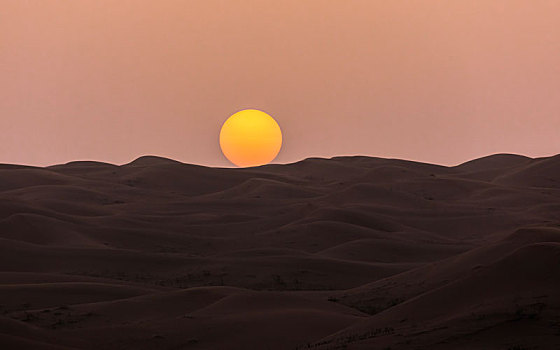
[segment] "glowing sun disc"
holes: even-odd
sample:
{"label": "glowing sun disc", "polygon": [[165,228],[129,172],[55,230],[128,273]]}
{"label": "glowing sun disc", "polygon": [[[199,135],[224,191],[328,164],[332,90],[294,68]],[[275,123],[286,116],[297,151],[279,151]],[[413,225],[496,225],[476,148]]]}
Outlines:
{"label": "glowing sun disc", "polygon": [[269,115],[262,111],[251,109],[247,109],[236,113],[229,117],[222,126],[220,134],[220,146],[222,151],[226,158],[234,164],[241,167],[248,167],[264,165],[269,163],[277,157],[282,145],[282,132],[277,122]]}

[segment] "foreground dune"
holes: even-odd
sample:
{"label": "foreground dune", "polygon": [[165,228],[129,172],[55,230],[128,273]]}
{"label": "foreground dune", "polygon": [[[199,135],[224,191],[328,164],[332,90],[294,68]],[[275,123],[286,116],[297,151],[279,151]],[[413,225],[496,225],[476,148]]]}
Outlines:
{"label": "foreground dune", "polygon": [[143,157],[123,166],[92,162],[76,162],[44,168],[0,164],[0,348],[13,349],[529,349],[560,349],[560,156],[534,159],[521,156],[500,154],[449,167],[400,160],[362,157],[311,158],[297,163],[242,169],[206,168],[157,157]]}

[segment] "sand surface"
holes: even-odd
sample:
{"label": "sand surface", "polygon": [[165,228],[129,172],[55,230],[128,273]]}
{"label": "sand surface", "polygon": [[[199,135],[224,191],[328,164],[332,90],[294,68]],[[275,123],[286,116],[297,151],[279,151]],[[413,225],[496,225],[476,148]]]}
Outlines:
{"label": "sand surface", "polygon": [[515,155],[499,154],[448,167],[401,160],[364,157],[313,158],[292,164],[243,169],[206,168],[157,157],[143,157],[123,166],[93,162],[76,162],[44,168],[0,164],[0,349],[12,349],[470,349],[560,349],[560,156],[534,159]]}

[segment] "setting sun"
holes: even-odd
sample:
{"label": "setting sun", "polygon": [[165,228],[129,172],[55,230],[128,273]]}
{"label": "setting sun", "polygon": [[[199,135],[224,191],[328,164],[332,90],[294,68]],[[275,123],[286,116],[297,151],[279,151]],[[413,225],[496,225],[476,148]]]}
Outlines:
{"label": "setting sun", "polygon": [[241,167],[248,167],[269,164],[278,154],[282,145],[282,135],[281,130],[277,122],[269,115],[261,111],[252,109],[248,109],[236,113],[227,119],[223,125],[220,134],[220,146],[224,155],[234,164]]}

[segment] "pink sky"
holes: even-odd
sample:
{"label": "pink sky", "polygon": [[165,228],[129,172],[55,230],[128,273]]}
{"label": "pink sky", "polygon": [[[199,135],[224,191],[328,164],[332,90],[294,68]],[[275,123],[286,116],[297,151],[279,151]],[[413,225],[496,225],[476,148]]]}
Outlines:
{"label": "pink sky", "polygon": [[403,158],[450,165],[488,154],[502,152],[539,156],[560,154],[560,0],[381,1],[323,0],[244,1],[228,0],[181,1],[125,0],[0,0],[0,163],[45,165],[77,160],[98,160],[122,164],[144,154],[155,154],[191,163],[222,166],[229,164],[218,148],[219,127],[228,116],[243,108],[262,109],[276,118],[284,131],[284,146],[276,162],[290,162],[313,156],[362,155]]}

